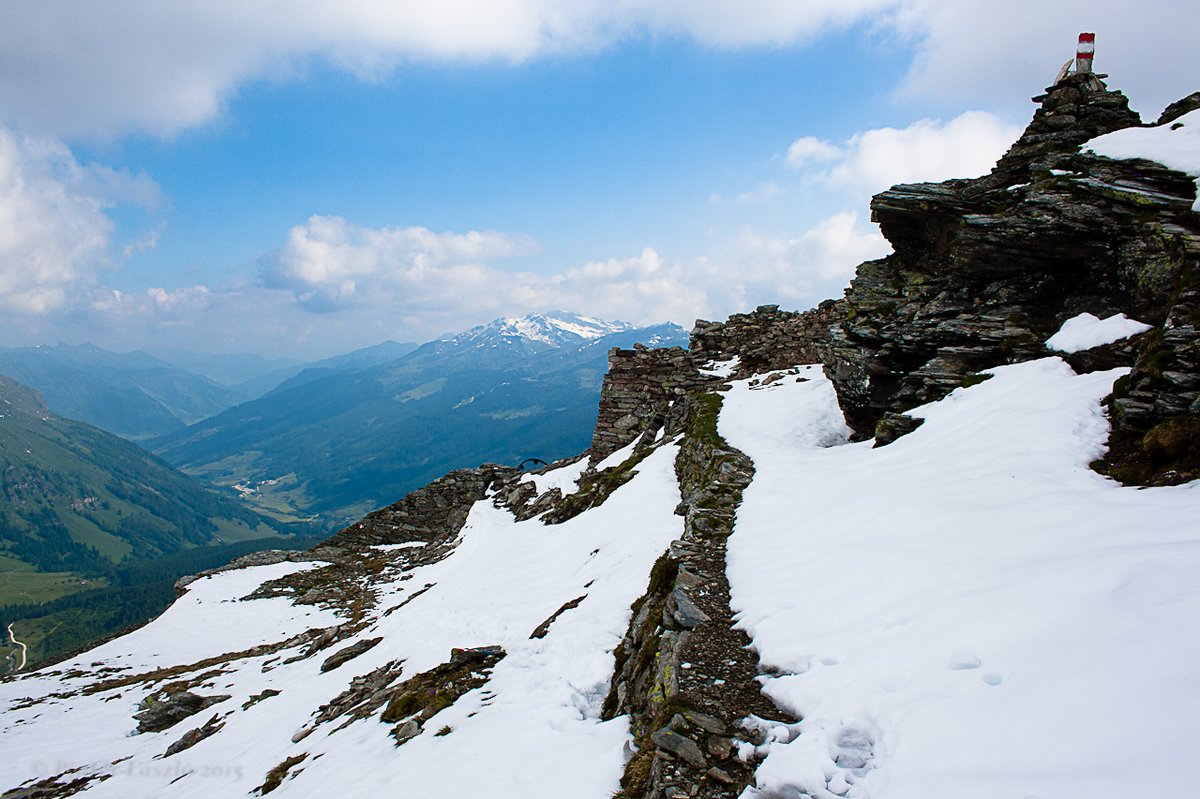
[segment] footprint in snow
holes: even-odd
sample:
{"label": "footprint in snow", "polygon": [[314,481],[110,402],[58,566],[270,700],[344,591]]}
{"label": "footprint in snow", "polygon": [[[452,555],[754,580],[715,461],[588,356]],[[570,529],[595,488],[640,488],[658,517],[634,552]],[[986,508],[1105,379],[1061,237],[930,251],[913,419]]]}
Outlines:
{"label": "footprint in snow", "polygon": [[949,666],[950,670],[967,670],[978,669],[982,664],[978,656],[972,651],[966,648],[953,651],[951,656]]}

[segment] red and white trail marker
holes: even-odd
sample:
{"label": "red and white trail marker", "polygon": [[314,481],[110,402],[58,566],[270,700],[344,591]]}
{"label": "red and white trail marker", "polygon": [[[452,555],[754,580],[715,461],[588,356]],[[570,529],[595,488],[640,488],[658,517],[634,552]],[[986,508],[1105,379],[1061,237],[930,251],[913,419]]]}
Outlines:
{"label": "red and white trail marker", "polygon": [[1091,73],[1092,69],[1095,46],[1095,33],[1079,33],[1076,60],[1076,73]]}

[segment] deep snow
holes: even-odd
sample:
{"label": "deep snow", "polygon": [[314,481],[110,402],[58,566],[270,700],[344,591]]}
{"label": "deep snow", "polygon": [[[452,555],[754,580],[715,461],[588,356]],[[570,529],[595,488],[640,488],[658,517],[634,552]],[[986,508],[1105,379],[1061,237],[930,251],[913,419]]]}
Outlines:
{"label": "deep snow", "polygon": [[818,367],[808,367],[803,384],[789,378],[756,388],[740,380],[726,398],[719,428],[724,438],[753,457],[756,469],[728,546],[732,603],[767,668],[780,674],[765,679],[765,692],[804,720],[774,742],[756,777],[762,789],[881,799],[1190,796],[1199,784],[1200,641],[1193,633],[1200,614],[1200,490],[1196,485],[1138,490],[1119,486],[1086,467],[1103,450],[1108,428],[1099,403],[1123,370],[1077,375],[1058,357],[990,370],[993,378],[909,413],[927,421],[914,432],[879,450],[869,442],[828,447],[845,438],[833,391]]}

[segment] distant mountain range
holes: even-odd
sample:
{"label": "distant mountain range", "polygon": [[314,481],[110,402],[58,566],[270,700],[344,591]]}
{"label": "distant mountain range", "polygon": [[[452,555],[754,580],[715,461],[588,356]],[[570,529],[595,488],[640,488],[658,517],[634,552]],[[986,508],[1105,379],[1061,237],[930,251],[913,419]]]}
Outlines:
{"label": "distant mountain range", "polygon": [[309,369],[264,396],[147,443],[153,451],[186,472],[238,491],[257,509],[285,521],[307,520],[314,514],[329,528],[354,520],[367,511],[389,503],[452,468],[488,462],[517,463],[530,456],[550,461],[588,446],[610,347],[687,345],[686,331],[672,323],[640,329],[624,322],[607,322],[562,311],[502,319],[419,347],[389,362],[323,374]]}
{"label": "distant mountain range", "polygon": [[142,352],[114,353],[89,345],[57,345],[0,350],[0,375],[6,375],[39,391],[52,411],[67,418],[81,420],[114,434],[137,440],[165,434],[213,415],[245,399],[241,393]]}
{"label": "distant mountain range", "polygon": [[394,361],[415,350],[419,345],[411,342],[398,342],[390,340],[344,354],[297,366],[271,371],[239,386],[252,399],[277,391],[293,388],[333,374],[347,373]]}
{"label": "distant mountain range", "polygon": [[180,350],[116,353],[88,344],[0,349],[0,375],[6,375],[41,392],[50,410],[64,417],[80,420],[134,441],[166,435],[278,388],[281,384],[298,385],[331,374],[344,373],[395,360],[416,348],[417,344],[389,341],[341,355],[313,362],[264,357],[251,354],[214,355]]}

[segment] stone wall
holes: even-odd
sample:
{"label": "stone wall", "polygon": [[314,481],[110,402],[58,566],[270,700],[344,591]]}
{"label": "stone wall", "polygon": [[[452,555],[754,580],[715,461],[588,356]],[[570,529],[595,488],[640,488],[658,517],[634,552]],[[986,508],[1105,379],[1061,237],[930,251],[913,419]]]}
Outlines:
{"label": "stone wall", "polygon": [[806,363],[821,362],[822,344],[827,338],[830,326],[838,317],[837,303],[828,299],[816,308],[805,312],[781,311],[778,305],[764,305],[749,313],[734,315],[724,322],[697,320],[691,334],[689,348],[698,364],[727,360],[736,355],[740,360],[735,376],[739,377]]}
{"label": "stone wall", "polygon": [[657,431],[665,425],[671,404],[713,381],[700,373],[692,356],[680,347],[653,349],[638,345],[632,350],[613,348],[609,353],[609,369],[602,386],[598,417],[591,445],[592,461],[596,462],[632,442],[645,433]]}
{"label": "stone wall", "polygon": [[684,533],[654,565],[646,593],[633,605],[631,622],[616,652],[613,681],[601,715],[606,719],[628,714],[637,752],[627,764],[616,799],[659,799],[664,796],[703,799],[736,799],[753,781],[757,759],[747,755],[765,742],[762,726],[742,724],[746,718],[769,719],[771,728],[795,722],[762,694],[756,681],[761,669],[747,633],[734,627],[726,565],[726,544],[744,491],[755,473],[750,458],[725,442],[716,431],[721,400],[717,394],[703,394],[684,400],[683,438],[675,464],[682,500],[676,512],[684,517]]}

